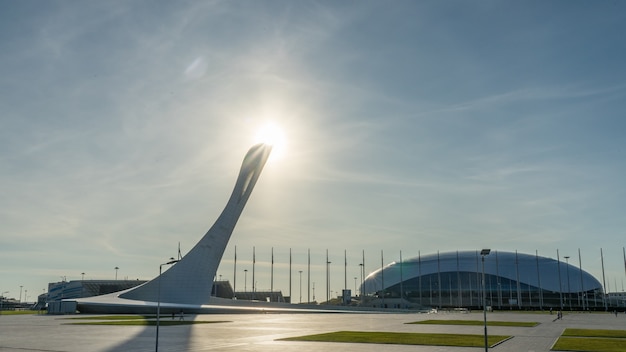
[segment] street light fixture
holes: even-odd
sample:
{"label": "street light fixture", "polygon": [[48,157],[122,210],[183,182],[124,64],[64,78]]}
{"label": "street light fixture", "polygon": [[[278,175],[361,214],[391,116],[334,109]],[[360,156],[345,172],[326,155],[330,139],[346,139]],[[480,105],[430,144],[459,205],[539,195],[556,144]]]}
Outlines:
{"label": "street light fixture", "polygon": [[115,266],[117,267],[114,268],[116,273],[115,274],[115,280],[117,280],[119,267]]}
{"label": "street light fixture", "polygon": [[332,262],[327,260],[329,259],[327,257],[326,268],[326,276],[327,284],[326,301],[329,302],[332,296],[332,294],[330,288],[330,265]]}
{"label": "street light fixture", "polygon": [[363,285],[364,269],[364,265],[365,264],[361,263],[358,265],[360,266],[361,282],[360,281],[361,285],[360,290],[361,303],[363,303],[363,299],[362,301],[363,295]]}
{"label": "street light fixture", "polygon": [[84,278],[85,272],[82,272],[81,275],[81,297],[84,297]]}
{"label": "street light fixture", "polygon": [[302,303],[302,270],[299,270],[299,299],[299,303]]}
{"label": "street light fixture", "polygon": [[564,257],[566,260],[566,272],[568,288],[567,299],[569,305],[569,309],[572,310],[571,301],[571,291],[570,286],[569,267],[569,261],[570,256],[564,256]]}
{"label": "street light fixture", "polygon": [[[157,308],[156,331],[156,335],[155,352],[158,352],[159,333],[160,319],[160,302],[161,286],[161,282],[160,282],[162,271],[162,267],[165,265],[171,265],[176,263],[180,260],[175,260],[172,256],[169,261],[165,263],[159,265],[158,287],[157,304]],[[117,266],[116,269],[118,269]]]}
{"label": "street light fixture", "polygon": [[484,266],[485,256],[490,255],[490,249],[482,249],[480,253],[482,260],[482,290],[483,298],[482,296],[483,306],[484,329],[484,343],[485,351],[488,351],[488,343],[487,326],[486,303],[485,280],[485,271]]}

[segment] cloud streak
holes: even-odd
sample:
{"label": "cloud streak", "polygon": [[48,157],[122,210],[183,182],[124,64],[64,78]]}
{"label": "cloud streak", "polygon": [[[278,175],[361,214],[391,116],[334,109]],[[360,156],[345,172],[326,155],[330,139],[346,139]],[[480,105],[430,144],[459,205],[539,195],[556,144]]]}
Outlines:
{"label": "cloud streak", "polygon": [[[0,55],[1,92],[0,143],[0,222],[4,225],[0,239],[2,286],[45,287],[47,282],[89,271],[89,278],[112,278],[115,265],[123,269],[120,275],[146,279],[154,276],[155,263],[176,254],[177,243],[189,249],[207,230],[227,200],[243,156],[259,127],[271,119],[286,129],[289,147],[283,161],[268,163],[227,249],[222,275],[229,274],[234,244],[243,251],[257,245],[264,254],[271,245],[283,254],[292,247],[301,264],[308,247],[319,260],[328,247],[339,264],[345,247],[352,265],[360,261],[361,250],[368,252],[368,271],[376,269],[381,248],[390,259],[401,249],[406,258],[439,250],[469,249],[483,244],[502,249],[550,254],[555,247],[573,253],[577,248],[622,247],[623,180],[626,176],[623,158],[623,63],[615,62],[615,33],[622,33],[623,13],[602,5],[554,7],[484,3],[477,7],[459,3],[454,6],[400,2],[390,6],[365,1],[355,6],[329,2],[186,3],[97,3],[69,6],[62,2],[6,5],[0,13],[0,40],[7,45]],[[590,249],[589,270],[599,271]],[[621,273],[613,252],[612,275]],[[616,25],[608,33],[606,23]]]}

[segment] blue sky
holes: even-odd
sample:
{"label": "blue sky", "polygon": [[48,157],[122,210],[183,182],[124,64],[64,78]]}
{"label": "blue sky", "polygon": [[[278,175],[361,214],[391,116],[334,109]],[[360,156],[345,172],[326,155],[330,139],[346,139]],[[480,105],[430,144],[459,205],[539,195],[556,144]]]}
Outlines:
{"label": "blue sky", "polygon": [[348,252],[348,278],[357,277],[363,249],[368,273],[379,267],[381,249],[387,262],[433,252],[488,248],[556,257],[557,249],[577,264],[577,249],[581,248],[584,268],[601,280],[600,247],[604,250],[607,279],[612,291],[625,283],[623,256],[626,200],[626,121],[624,115],[626,98],[626,3],[615,1],[244,1],[134,2],[0,1],[0,268],[0,290],[18,298],[20,284],[31,298],[59,279],[113,279],[117,265],[119,278],[148,279],[158,274],[158,265],[176,254],[179,241],[183,253],[190,249],[216,219],[228,199],[242,159],[258,130],[270,121],[282,127],[287,141],[283,157],[270,159],[227,247],[218,275],[232,281],[234,245],[238,248],[237,288],[243,288],[243,269],[252,270],[252,246],[256,246],[256,287],[270,289],[270,248],[275,250],[274,287],[288,294],[288,252],[293,249],[293,294],[298,290],[297,270],[306,270],[306,251],[311,249],[316,298],[325,298],[325,250],[330,251],[332,291],[344,288],[343,252]]}

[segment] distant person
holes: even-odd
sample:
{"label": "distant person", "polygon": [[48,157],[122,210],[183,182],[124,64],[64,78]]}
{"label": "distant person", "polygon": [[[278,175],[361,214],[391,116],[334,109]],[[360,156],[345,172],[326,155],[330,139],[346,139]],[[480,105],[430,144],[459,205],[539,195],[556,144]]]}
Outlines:
{"label": "distant person", "polygon": [[551,306],[549,310],[550,314],[551,316],[553,314],[553,310]]}
{"label": "distant person", "polygon": [[175,313],[173,311],[171,314],[171,318],[173,321],[175,317]]}
{"label": "distant person", "polygon": [[184,313],[181,309],[180,313],[179,318],[180,321],[184,321]]}

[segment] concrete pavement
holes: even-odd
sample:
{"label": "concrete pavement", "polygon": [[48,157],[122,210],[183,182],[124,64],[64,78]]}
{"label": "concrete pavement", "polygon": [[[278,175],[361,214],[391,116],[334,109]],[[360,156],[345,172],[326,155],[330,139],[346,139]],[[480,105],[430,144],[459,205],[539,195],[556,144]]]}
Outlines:
{"label": "concrete pavement", "polygon": [[[405,323],[428,319],[455,319],[482,320],[482,312],[468,313],[440,313],[434,314],[255,314],[185,316],[186,320],[192,319],[214,321],[229,321],[221,323],[180,326],[161,326],[159,336],[159,351],[265,351],[270,352],[293,351],[301,352],[334,350],[368,352],[381,351],[381,345],[363,344],[276,341],[281,338],[344,330],[368,331],[422,332],[483,334],[483,326],[419,325]],[[67,319],[80,316],[58,316],[38,315],[14,316],[0,315],[0,352],[44,351],[51,352],[76,352],[95,351],[102,352],[155,351],[155,327],[133,326],[80,326],[67,324],[76,321]],[[530,351],[535,352],[548,351],[566,327],[626,330],[626,314],[616,316],[606,313],[578,313],[566,314],[563,320],[554,320],[557,315],[492,312],[488,314],[488,320],[511,321],[537,321],[539,325],[531,328],[519,327],[488,327],[488,334],[509,335],[514,337],[493,348],[493,351]],[[412,351],[477,352],[477,348],[422,346],[385,345],[384,351]]]}

